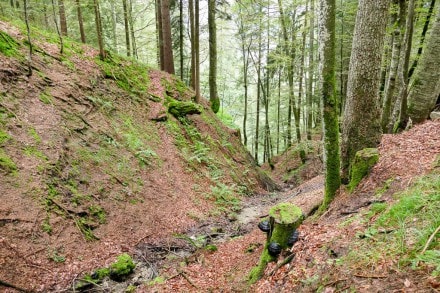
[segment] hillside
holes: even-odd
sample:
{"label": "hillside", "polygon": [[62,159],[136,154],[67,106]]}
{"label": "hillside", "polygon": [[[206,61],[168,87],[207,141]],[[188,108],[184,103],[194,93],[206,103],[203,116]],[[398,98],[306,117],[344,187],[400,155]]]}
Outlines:
{"label": "hillside", "polygon": [[[99,60],[95,49],[65,40],[64,55],[59,55],[59,47],[51,42],[55,37],[33,30],[32,76],[28,75],[27,61],[28,47],[23,31],[0,21],[0,147],[0,194],[2,204],[0,210],[0,281],[28,290],[46,291],[64,289],[81,274],[106,265],[122,252],[132,252],[137,245],[162,245],[177,240],[172,236],[214,219],[219,222],[233,220],[243,198],[250,194],[276,188],[275,184],[257,168],[251,157],[241,144],[237,132],[224,126],[206,104],[196,106],[190,102],[194,93],[173,76],[146,68],[130,60],[111,55],[104,61]],[[192,114],[182,113],[181,106],[194,108]]]}
{"label": "hillside", "polygon": [[[328,292],[437,292],[440,287],[440,245],[438,239],[440,199],[440,120],[428,121],[398,135],[383,135],[379,148],[380,160],[351,194],[342,186],[327,212],[319,215],[315,213],[323,198],[322,147],[319,133],[314,141],[307,141],[307,162],[302,166],[296,144],[260,169],[240,142],[239,131],[225,126],[204,100],[200,106],[193,103],[194,92],[173,76],[108,52],[106,60],[100,60],[96,49],[64,39],[64,53],[60,54],[56,36],[33,30],[32,76],[28,70],[28,47],[23,27],[18,28],[0,20],[0,186],[0,291],[18,292]],[[270,263],[262,279],[254,284],[248,282],[249,271],[258,263],[266,236],[256,226],[272,206],[280,202],[291,202],[300,207],[308,217],[299,228],[299,241],[281,257],[278,264]],[[125,257],[126,252],[133,260],[134,273],[120,279],[111,276],[108,270]]]}

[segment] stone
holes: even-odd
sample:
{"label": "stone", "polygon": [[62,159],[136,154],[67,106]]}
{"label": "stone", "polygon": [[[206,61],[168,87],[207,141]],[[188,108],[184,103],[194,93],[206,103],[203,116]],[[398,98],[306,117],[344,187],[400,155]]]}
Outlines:
{"label": "stone", "polygon": [[348,186],[349,192],[353,191],[362,179],[367,175],[368,175],[372,167],[376,164],[379,159],[379,154],[377,148],[366,148],[357,152],[351,166],[350,171],[350,181]]}
{"label": "stone", "polygon": [[430,113],[430,118],[431,120],[435,120],[440,119],[440,112],[438,111],[434,111]]}

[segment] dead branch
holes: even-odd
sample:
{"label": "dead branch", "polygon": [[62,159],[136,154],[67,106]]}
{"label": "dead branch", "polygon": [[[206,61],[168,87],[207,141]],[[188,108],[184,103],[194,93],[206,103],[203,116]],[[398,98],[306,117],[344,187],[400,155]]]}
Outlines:
{"label": "dead branch", "polygon": [[386,278],[389,276],[373,275],[366,275],[358,274],[354,274],[352,275],[357,277],[364,278],[371,278],[375,279],[376,278],[378,279],[382,278]]}
{"label": "dead branch", "polygon": [[282,261],[278,263],[277,264],[275,268],[269,273],[269,276],[271,276],[275,274],[275,272],[283,266],[291,262],[293,259],[295,255],[295,253],[293,253],[288,256]]}
{"label": "dead branch", "polygon": [[17,290],[21,292],[31,292],[29,291],[24,289],[10,283],[0,280],[0,286],[11,288]]}
{"label": "dead branch", "polygon": [[435,236],[440,230],[440,226],[439,225],[433,233],[432,233],[424,247],[421,253],[421,254],[425,253],[425,252],[429,246],[430,244],[433,240]]}
{"label": "dead branch", "polygon": [[199,289],[198,286],[195,285],[187,275],[184,271],[180,271],[181,275],[187,280],[189,284],[193,286],[194,288]]}

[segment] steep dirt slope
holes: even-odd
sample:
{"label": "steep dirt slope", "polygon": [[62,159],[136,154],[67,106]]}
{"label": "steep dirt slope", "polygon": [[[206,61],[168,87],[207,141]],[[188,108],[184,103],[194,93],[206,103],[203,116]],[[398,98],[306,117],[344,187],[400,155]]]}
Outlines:
{"label": "steep dirt slope", "polygon": [[129,60],[110,55],[106,60],[100,62],[94,49],[65,40],[65,53],[60,55],[57,45],[44,42],[54,37],[33,32],[34,53],[31,60],[33,72],[29,77],[26,58],[28,47],[20,30],[0,21],[0,230],[0,280],[28,290],[46,291],[63,289],[78,275],[109,263],[118,254],[143,243],[158,243],[175,233],[182,233],[191,227],[212,217],[233,217],[242,197],[254,192],[277,187],[255,165],[234,131],[223,126],[205,103],[199,108],[200,114],[182,115],[178,119],[167,112],[170,104],[190,101],[194,93],[173,77],[144,67]]}

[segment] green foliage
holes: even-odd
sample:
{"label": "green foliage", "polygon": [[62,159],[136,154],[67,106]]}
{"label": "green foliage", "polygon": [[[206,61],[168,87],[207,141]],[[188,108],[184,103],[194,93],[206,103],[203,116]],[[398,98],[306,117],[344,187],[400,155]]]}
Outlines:
{"label": "green foliage", "polygon": [[149,83],[148,68],[140,63],[124,58],[121,56],[108,53],[104,61],[98,60],[97,62],[101,67],[105,74],[106,78],[114,79],[119,87],[127,91],[136,95],[140,95],[147,94]]}
{"label": "green foliage", "polygon": [[221,112],[216,112],[217,117],[218,117],[223,123],[224,124],[230,128],[235,129],[239,129],[239,127],[234,123],[234,119],[233,118],[229,113],[224,111],[219,111]]}
{"label": "green foliage", "polygon": [[344,260],[350,265],[375,266],[388,259],[398,259],[400,267],[411,266],[415,270],[421,262],[432,268],[432,275],[440,275],[440,243],[435,236],[423,252],[424,248],[428,243],[428,239],[440,224],[440,184],[440,173],[436,172],[423,177],[407,190],[396,195],[398,201],[390,206],[384,203],[374,204],[364,216],[370,220],[375,219],[371,226],[367,228],[363,234],[365,238],[356,242],[352,248],[353,253],[349,253]]}
{"label": "green foliage", "polygon": [[19,47],[19,43],[12,38],[11,36],[6,33],[2,31],[0,31],[0,52],[4,55],[8,57],[16,56],[18,52]]}
{"label": "green foliage", "polygon": [[10,138],[9,134],[8,134],[4,131],[0,129],[0,146],[3,146]]}
{"label": "green foliage", "polygon": [[229,186],[219,182],[215,186],[211,186],[211,192],[209,196],[214,199],[216,204],[220,210],[225,211],[236,211],[240,210],[241,201],[235,193],[234,186]]}
{"label": "green foliage", "polygon": [[129,274],[134,270],[135,266],[135,265],[132,259],[128,254],[125,253],[118,256],[117,261],[110,266],[110,275],[112,278],[119,279]]}
{"label": "green foliage", "polygon": [[214,252],[218,250],[217,246],[212,244],[207,245],[205,246],[205,250],[212,252]]}
{"label": "green foliage", "polygon": [[10,158],[2,148],[0,148],[0,170],[2,170],[6,173],[8,174],[10,173],[15,174],[16,170],[17,172],[17,167],[13,160]]}
{"label": "green foliage", "polygon": [[48,249],[48,258],[57,263],[64,263],[66,259],[64,255],[60,254],[63,252],[57,249]]}
{"label": "green foliage", "polygon": [[89,207],[89,211],[92,217],[96,218],[99,222],[100,224],[104,224],[106,221],[106,215],[105,210],[101,207],[97,205],[92,205]]}
{"label": "green foliage", "polygon": [[41,92],[39,95],[39,100],[45,104],[47,105],[52,104],[53,104],[53,100],[51,96],[48,94],[44,92]]}

